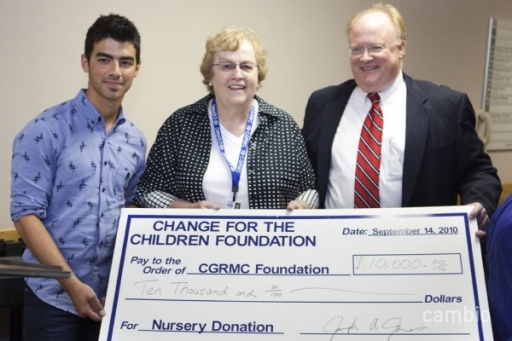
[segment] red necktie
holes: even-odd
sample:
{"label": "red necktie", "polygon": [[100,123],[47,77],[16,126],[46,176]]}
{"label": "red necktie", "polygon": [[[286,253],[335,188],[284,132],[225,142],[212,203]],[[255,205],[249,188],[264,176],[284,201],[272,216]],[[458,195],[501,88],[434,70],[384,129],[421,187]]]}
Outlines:
{"label": "red necktie", "polygon": [[379,183],[380,166],[383,123],[383,117],[380,106],[380,98],[378,93],[369,93],[368,96],[372,103],[372,106],[366,118],[362,129],[359,143],[356,167],[355,182],[354,208],[380,208]]}

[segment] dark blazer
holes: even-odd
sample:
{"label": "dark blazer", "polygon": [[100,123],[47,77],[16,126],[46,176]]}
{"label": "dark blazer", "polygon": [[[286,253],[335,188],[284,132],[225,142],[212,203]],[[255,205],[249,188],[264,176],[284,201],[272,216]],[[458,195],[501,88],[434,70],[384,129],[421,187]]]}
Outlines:
{"label": "dark blazer", "polygon": [[[501,183],[489,157],[484,151],[475,129],[475,114],[467,95],[453,90],[445,86],[438,86],[430,82],[415,80],[404,74],[407,89],[406,112],[406,137],[403,176],[402,207],[433,206],[455,205],[459,193],[462,205],[480,201],[490,216],[496,208],[501,191]],[[307,105],[302,133],[305,139],[307,150],[317,178],[320,200],[320,207],[325,207],[325,203],[331,160],[331,150],[336,131],[348,101],[357,84],[353,79],[336,86],[331,86],[315,91],[310,97]]]}

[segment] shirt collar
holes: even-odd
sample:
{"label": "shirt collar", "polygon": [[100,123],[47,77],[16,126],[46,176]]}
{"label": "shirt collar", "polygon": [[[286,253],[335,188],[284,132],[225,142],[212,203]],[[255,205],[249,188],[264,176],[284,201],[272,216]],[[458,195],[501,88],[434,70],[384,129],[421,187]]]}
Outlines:
{"label": "shirt collar", "polygon": [[[387,99],[395,95],[404,84],[403,72],[401,70],[398,75],[392,83],[388,87],[383,90],[378,92],[381,100],[381,102],[386,102]],[[368,93],[364,92],[361,88],[357,86],[354,90],[353,94],[355,99],[363,103],[368,100],[369,101],[368,96],[367,98]]]}
{"label": "shirt collar", "polygon": [[[269,104],[267,102],[257,95],[255,95],[253,100],[256,100],[257,107],[256,108],[259,114],[264,114],[272,116],[276,118],[277,119],[279,119],[280,115],[278,113],[276,108]],[[210,100],[214,98],[214,96],[210,94],[197,101],[197,102],[206,107],[206,112],[208,112],[209,108],[209,104]]]}
{"label": "shirt collar", "polygon": [[388,99],[396,95],[405,82],[403,77],[403,73],[401,72],[400,72],[394,81],[386,88],[382,91],[378,93],[380,97],[382,102],[386,103]]}
{"label": "shirt collar", "polygon": [[[98,122],[102,122],[104,125],[104,119],[94,105],[91,103],[86,95],[86,89],[81,89],[75,98],[78,105],[78,109],[84,117],[88,123],[92,126],[96,125]],[[126,121],[126,118],[123,107],[121,105],[119,114],[117,119],[114,125],[114,129],[115,128]]]}

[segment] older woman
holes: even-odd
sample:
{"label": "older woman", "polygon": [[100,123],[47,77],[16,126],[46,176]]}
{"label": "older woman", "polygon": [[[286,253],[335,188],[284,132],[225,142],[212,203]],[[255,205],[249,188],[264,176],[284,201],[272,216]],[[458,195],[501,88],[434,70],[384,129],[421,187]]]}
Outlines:
{"label": "older woman", "polygon": [[256,93],[267,72],[266,54],[253,30],[228,27],[208,38],[204,57],[200,69],[209,94],[195,103],[178,110],[168,118],[160,129],[147,161],[147,167],[139,182],[135,203],[142,207],[163,208],[187,208],[296,209],[317,208],[318,200],[313,171],[305,150],[305,145],[298,126],[289,114],[265,102]]}

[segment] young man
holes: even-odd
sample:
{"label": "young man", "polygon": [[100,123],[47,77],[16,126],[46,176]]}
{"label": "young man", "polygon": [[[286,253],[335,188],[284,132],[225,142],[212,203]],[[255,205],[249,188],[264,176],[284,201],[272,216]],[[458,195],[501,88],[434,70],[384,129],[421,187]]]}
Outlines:
{"label": "young man", "polygon": [[[479,227],[483,229],[496,208],[501,190],[499,178],[475,131],[475,114],[467,95],[429,82],[416,80],[401,72],[406,50],[406,32],[402,17],[395,7],[385,4],[377,4],[354,15],[347,26],[350,64],[354,78],[336,86],[327,87],[314,92],[309,99],[306,110],[303,131],[308,153],[318,181],[320,206],[325,208],[404,207],[456,205],[459,194],[462,204],[473,204],[470,219],[477,219]],[[367,132],[374,128],[363,128],[363,123],[371,117],[370,108],[382,116],[377,124],[372,125],[378,132],[370,139]],[[377,157],[368,157],[369,152],[364,143],[372,146],[371,151]],[[371,160],[371,168],[363,156]]]}
{"label": "young man", "polygon": [[88,30],[81,62],[83,70],[90,75],[87,89],[80,90],[75,98],[46,110],[29,123],[15,138],[13,146],[11,189],[11,216],[18,232],[28,247],[23,256],[25,261],[59,266],[73,274],[70,279],[27,278],[23,324],[25,340],[98,340],[101,319],[104,314],[103,302],[106,292],[120,210],[130,204],[135,193],[137,181],[145,167],[146,141],[144,134],[127,120],[121,104],[140,68],[140,35],[132,22],[121,16],[112,14],[107,16],[100,16]]}

